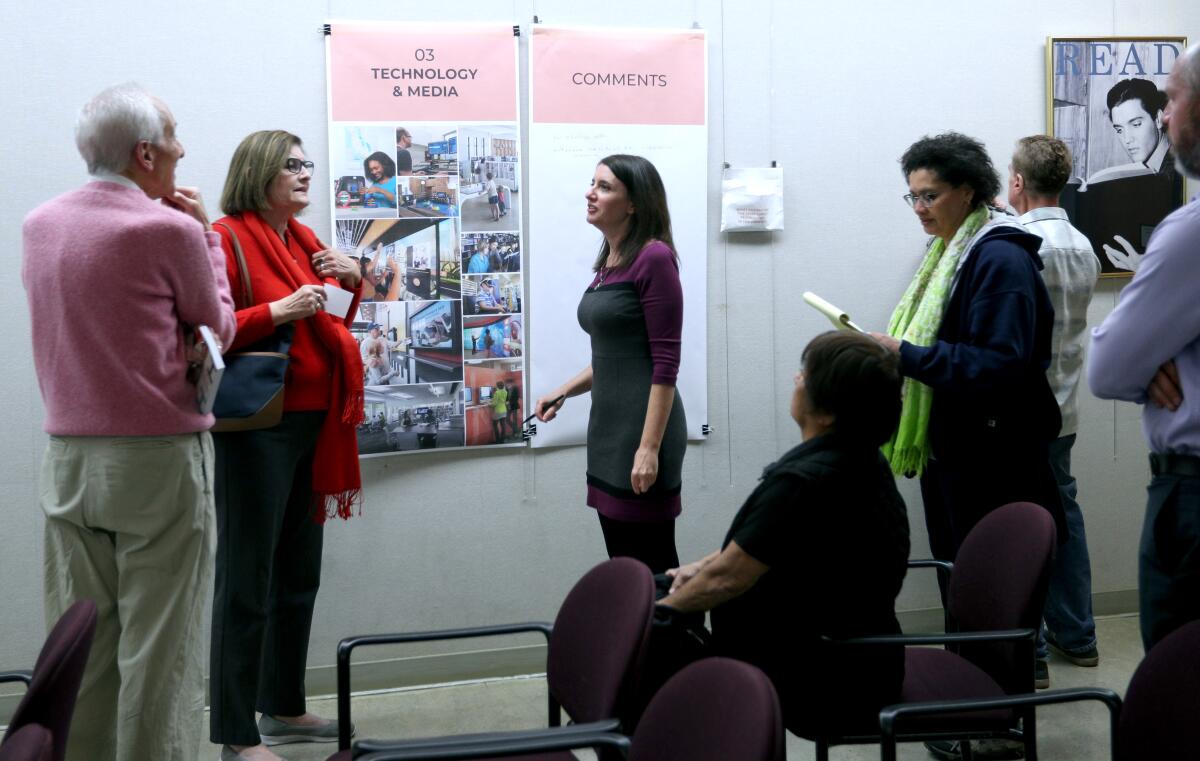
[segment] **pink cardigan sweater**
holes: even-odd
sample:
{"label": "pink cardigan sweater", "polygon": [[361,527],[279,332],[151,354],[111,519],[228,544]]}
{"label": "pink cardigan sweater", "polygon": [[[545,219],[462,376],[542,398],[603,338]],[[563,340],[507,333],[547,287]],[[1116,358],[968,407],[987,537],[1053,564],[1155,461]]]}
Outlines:
{"label": "pink cardigan sweater", "polygon": [[178,434],[208,430],[214,418],[197,413],[194,386],[187,380],[183,325],[208,324],[228,347],[235,332],[234,313],[225,271],[225,258],[217,233],[205,233],[194,219],[147,197],[140,189],[99,179],[47,202],[28,214],[23,225],[22,279],[29,301],[35,366],[46,411],[44,430],[51,435],[90,436],[145,436]]}

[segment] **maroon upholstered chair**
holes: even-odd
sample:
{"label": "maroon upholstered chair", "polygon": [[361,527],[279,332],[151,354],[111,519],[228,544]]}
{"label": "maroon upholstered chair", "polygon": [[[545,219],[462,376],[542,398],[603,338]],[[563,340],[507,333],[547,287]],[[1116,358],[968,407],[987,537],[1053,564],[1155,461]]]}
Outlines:
{"label": "maroon upholstered chair", "polygon": [[[649,637],[653,616],[655,589],[652,575],[645,565],[631,558],[618,557],[597,565],[579,580],[565,598],[554,623],[526,623],[440,631],[352,637],[339,642],[337,661],[338,687],[339,753],[330,759],[350,759],[350,659],[352,651],[360,646],[478,637],[537,631],[547,636],[548,725],[558,728],[563,710],[577,723],[605,721],[611,730],[632,723],[636,707],[637,683]],[[456,741],[456,737],[425,740],[430,745]],[[370,741],[360,741],[355,748],[379,745]],[[494,735],[470,735],[477,739]]]}
{"label": "maroon upholstered chair", "polygon": [[693,663],[668,680],[650,702],[632,738],[583,725],[479,740],[469,738],[456,744],[424,745],[418,740],[377,748],[359,757],[357,761],[408,761],[440,759],[517,758],[528,760],[572,759],[568,749],[593,748],[602,751],[613,748],[628,754],[629,761],[782,761],[786,754],[779,701],[770,680],[757,668],[739,661],[722,658],[710,658]]}
{"label": "maroon upholstered chair", "polygon": [[37,724],[25,724],[0,744],[0,761],[51,761],[53,753],[53,739],[47,729]]}
{"label": "maroon upholstered chair", "polygon": [[5,734],[4,745],[25,725],[37,724],[48,730],[53,739],[52,761],[64,761],[68,733],[85,666],[91,648],[97,621],[97,608],[91,600],[81,600],[72,605],[53,627],[40,652],[31,675],[14,672],[0,674],[0,681],[27,681],[28,688],[17,708]]}
{"label": "maroon upholstered chair", "polygon": [[[944,644],[947,648],[906,647],[901,703],[987,698],[1034,692],[1035,640],[1048,585],[1055,544],[1055,526],[1051,513],[1036,504],[1022,502],[1005,505],[984,516],[966,537],[956,556],[947,594],[948,618],[956,623],[958,631],[940,635],[905,635],[862,637],[845,642],[848,647],[885,643],[912,645]],[[1036,760],[1036,726],[1033,708],[1017,708],[910,718],[898,728],[900,741],[999,738],[1023,740],[1028,761]],[[830,745],[879,742],[877,728],[866,728],[860,733],[841,733],[814,737],[817,761],[826,761]],[[1023,720],[1022,730],[1018,731],[1018,719]],[[963,757],[969,760],[969,746]]]}
{"label": "maroon upholstered chair", "polygon": [[1012,709],[1086,700],[1099,700],[1110,709],[1112,757],[1118,761],[1141,761],[1145,759],[1178,759],[1194,757],[1200,745],[1200,650],[1200,621],[1193,621],[1172,632],[1149,651],[1132,676],[1123,702],[1113,691],[1099,688],[1082,688],[1045,691],[1037,694],[1010,696],[999,699],[918,703],[889,707],[881,714],[884,760],[895,761],[895,727],[899,719],[920,716],[928,717],[979,709]]}
{"label": "maroon upholstered chair", "polygon": [[1194,621],[1179,628],[1153,646],[1135,672],[1126,691],[1119,727],[1116,758],[1122,761],[1150,758],[1168,759],[1194,757],[1200,746],[1200,621]]}
{"label": "maroon upholstered chair", "polygon": [[651,701],[633,736],[630,761],[704,761],[708,759],[737,759],[745,761],[781,761],[786,756],[782,719],[777,695],[769,679],[755,667],[736,660],[721,658],[708,658],[686,667],[664,685]]}

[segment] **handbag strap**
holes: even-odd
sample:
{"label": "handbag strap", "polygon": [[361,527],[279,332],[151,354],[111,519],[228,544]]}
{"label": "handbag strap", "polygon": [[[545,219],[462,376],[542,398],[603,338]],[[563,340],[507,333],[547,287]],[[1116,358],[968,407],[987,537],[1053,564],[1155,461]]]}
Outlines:
{"label": "handbag strap", "polygon": [[239,239],[233,229],[225,223],[218,222],[212,224],[223,228],[230,234],[234,255],[238,266],[239,276],[242,288],[242,309],[248,308],[254,304],[251,284],[247,266]]}

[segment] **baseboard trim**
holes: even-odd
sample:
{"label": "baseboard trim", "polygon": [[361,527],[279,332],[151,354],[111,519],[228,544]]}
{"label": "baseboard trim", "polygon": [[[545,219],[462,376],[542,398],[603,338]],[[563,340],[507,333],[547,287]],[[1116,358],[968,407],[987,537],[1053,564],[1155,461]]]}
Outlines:
{"label": "baseboard trim", "polygon": [[1094,616],[1111,616],[1137,614],[1139,609],[1138,593],[1137,589],[1131,589],[1092,594]]}
{"label": "baseboard trim", "polygon": [[[355,693],[376,690],[424,687],[439,684],[522,676],[545,673],[546,646],[540,644],[376,660],[356,660],[352,670],[352,688]],[[1093,594],[1094,613],[1098,616],[1136,614],[1138,602],[1136,589]],[[941,631],[944,622],[941,607],[902,611],[897,614],[902,630],[909,633]],[[307,691],[312,697],[336,694],[336,667],[331,665],[309,667],[306,676]],[[0,722],[6,724],[20,701],[23,691],[21,685],[4,685],[0,690]]]}

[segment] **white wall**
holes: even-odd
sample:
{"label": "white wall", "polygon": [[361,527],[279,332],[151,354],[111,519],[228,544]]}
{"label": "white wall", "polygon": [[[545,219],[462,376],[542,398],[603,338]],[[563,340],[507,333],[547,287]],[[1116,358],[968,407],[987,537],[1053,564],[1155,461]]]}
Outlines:
{"label": "white wall", "polygon": [[[156,4],[120,1],[26,3],[7,19],[5,46],[0,47],[4,158],[0,165],[0,260],[10,274],[0,289],[9,316],[0,326],[0,420],[0,521],[0,668],[31,664],[44,629],[40,596],[42,518],[37,506],[42,410],[30,357],[29,328],[19,270],[21,218],[36,204],[85,180],[72,143],[73,116],[82,102],[107,84],[135,78],[163,97],[174,110],[187,151],[179,180],[201,186],[214,216],[227,162],[236,143],[251,130],[281,127],[304,136],[310,155],[322,164],[327,154],[323,22],[330,18],[435,20],[449,16],[527,25],[535,14],[553,24],[702,26],[710,31],[711,111],[709,153],[710,221],[707,252],[681,251],[683,258],[708,256],[709,440],[690,447],[685,464],[684,513],[678,524],[681,555],[690,559],[718,546],[731,517],[764,466],[798,439],[785,411],[801,346],[825,325],[798,299],[802,290],[815,290],[850,310],[860,324],[882,328],[920,258],[923,235],[899,197],[905,190],[896,159],[921,135],[954,128],[984,139],[1002,168],[1016,137],[1045,130],[1043,47],[1047,35],[1187,35],[1200,39],[1200,5],[1193,0],[1012,2],[1005,6],[941,1],[832,3],[613,0],[598,7],[560,0],[462,1],[452,6],[309,0]],[[550,617],[573,579],[604,556],[596,518],[583,505],[584,451],[571,449],[532,452],[441,453],[364,461],[366,503],[362,517],[327,529],[324,578],[309,661],[332,664],[336,640],[346,634]],[[1087,518],[1097,593],[1126,593],[1136,585],[1135,558],[1147,471],[1137,408],[1094,400],[1085,392],[1076,468]],[[726,238],[715,231],[721,161],[741,167],[780,161],[787,183],[787,231]],[[905,483],[916,556],[926,552],[922,514],[915,484]],[[307,220],[328,240],[327,183],[314,183],[314,209]],[[924,578],[904,592],[903,609],[932,606],[933,586]],[[1109,281],[1101,287],[1090,316],[1096,322],[1111,310],[1119,288]]]}

